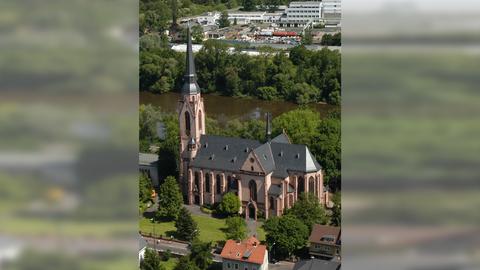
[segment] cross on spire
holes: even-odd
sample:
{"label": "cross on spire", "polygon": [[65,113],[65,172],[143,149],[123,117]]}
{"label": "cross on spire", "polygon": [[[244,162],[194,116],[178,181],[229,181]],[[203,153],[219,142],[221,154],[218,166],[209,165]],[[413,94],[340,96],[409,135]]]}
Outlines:
{"label": "cross on spire", "polygon": [[194,59],[192,46],[191,33],[190,25],[188,23],[187,28],[187,39],[186,62],[186,69],[184,77],[184,83],[182,87],[182,95],[192,95],[200,93],[200,88],[197,83],[196,78]]}

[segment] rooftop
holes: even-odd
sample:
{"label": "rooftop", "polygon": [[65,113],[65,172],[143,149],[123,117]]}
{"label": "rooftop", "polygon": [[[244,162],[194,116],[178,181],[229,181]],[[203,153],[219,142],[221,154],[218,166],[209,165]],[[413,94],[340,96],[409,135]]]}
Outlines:
{"label": "rooftop", "polygon": [[316,259],[313,259],[309,260],[302,260],[296,263],[293,269],[294,270],[336,270],[340,269],[341,265],[341,264],[337,262],[322,260]]}
{"label": "rooftop", "polygon": [[263,264],[266,252],[266,246],[260,244],[259,240],[252,236],[242,242],[237,242],[233,240],[227,240],[227,241],[221,253],[221,257],[224,259],[234,260],[239,261],[252,263],[260,265]]}
{"label": "rooftop", "polygon": [[315,224],[313,228],[309,238],[309,242],[326,244],[335,245],[340,245],[341,243],[340,236],[341,238],[341,228],[339,227],[329,226],[325,225]]}
{"label": "rooftop", "polygon": [[139,164],[142,165],[150,165],[153,163],[158,161],[158,156],[157,154],[143,153],[139,153]]}

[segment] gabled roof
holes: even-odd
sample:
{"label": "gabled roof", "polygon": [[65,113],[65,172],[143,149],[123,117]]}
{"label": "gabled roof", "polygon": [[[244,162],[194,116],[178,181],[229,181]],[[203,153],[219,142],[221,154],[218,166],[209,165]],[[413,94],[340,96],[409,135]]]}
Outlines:
{"label": "gabled roof", "polygon": [[227,241],[221,253],[221,258],[225,259],[246,262],[261,265],[263,264],[266,253],[266,246],[261,244],[255,237],[251,237],[243,242],[237,242],[233,240],[227,240]]}
{"label": "gabled roof", "polygon": [[287,170],[305,172],[313,172],[317,171],[321,169],[321,167],[305,145],[292,144],[280,143],[275,143],[273,142],[270,144],[276,167],[273,176],[279,177],[283,178],[288,176]]}
{"label": "gabled roof", "polygon": [[194,167],[232,171],[239,171],[251,150],[261,146],[260,142],[253,140],[239,138],[218,136],[214,135],[202,135],[200,138],[200,145],[196,156],[190,165]]}
{"label": "gabled roof", "polygon": [[273,141],[262,144],[259,141],[239,138],[218,136],[214,135],[202,135],[200,139],[200,143],[197,154],[191,164],[192,167],[211,169],[230,171],[240,171],[250,152],[254,153],[266,174],[273,172],[273,177],[285,178],[289,176],[288,171],[311,172],[317,172],[322,168],[305,145],[275,142]]}
{"label": "gabled roof", "polygon": [[309,242],[326,244],[335,245],[340,245],[341,243],[341,231],[340,227],[329,226],[325,225],[315,224],[312,229],[312,231],[309,238]]}
{"label": "gabled roof", "polygon": [[286,134],[284,130],[283,132],[271,140],[271,142],[284,143],[290,144],[291,143],[289,138],[287,134]]}

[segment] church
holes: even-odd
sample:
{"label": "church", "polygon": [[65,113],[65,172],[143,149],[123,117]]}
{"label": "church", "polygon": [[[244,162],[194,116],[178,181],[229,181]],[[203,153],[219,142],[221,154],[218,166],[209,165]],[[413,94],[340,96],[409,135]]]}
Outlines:
{"label": "church", "polygon": [[324,193],[322,168],[305,145],[292,144],[285,132],[274,138],[270,138],[271,131],[270,117],[267,115],[266,136],[266,143],[248,139],[210,135],[206,134],[204,102],[197,82],[190,30],[187,30],[186,71],[184,77],[184,83],[181,90],[182,96],[178,106],[180,139],[180,183],[189,204],[210,205],[221,201],[224,194],[231,191],[238,196],[241,202],[240,212],[253,219],[260,217],[268,218],[274,216],[281,216],[284,210],[290,208],[297,200],[301,193],[308,192],[314,194],[323,206],[326,202]]}

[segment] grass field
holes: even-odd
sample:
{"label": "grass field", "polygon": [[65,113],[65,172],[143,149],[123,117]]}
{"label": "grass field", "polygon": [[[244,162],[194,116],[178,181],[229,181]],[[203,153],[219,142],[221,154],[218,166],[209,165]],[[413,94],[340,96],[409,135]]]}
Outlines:
{"label": "grass field", "polygon": [[[221,228],[225,228],[225,220],[216,218],[197,215],[192,215],[193,219],[197,222],[200,232],[199,239],[206,242],[215,242],[225,240],[225,235]],[[174,226],[174,222],[153,223],[149,220],[143,217],[140,221],[140,231],[157,235],[170,236],[176,230]],[[259,240],[261,241],[265,240],[265,233],[260,223],[257,228],[257,232]]]}

